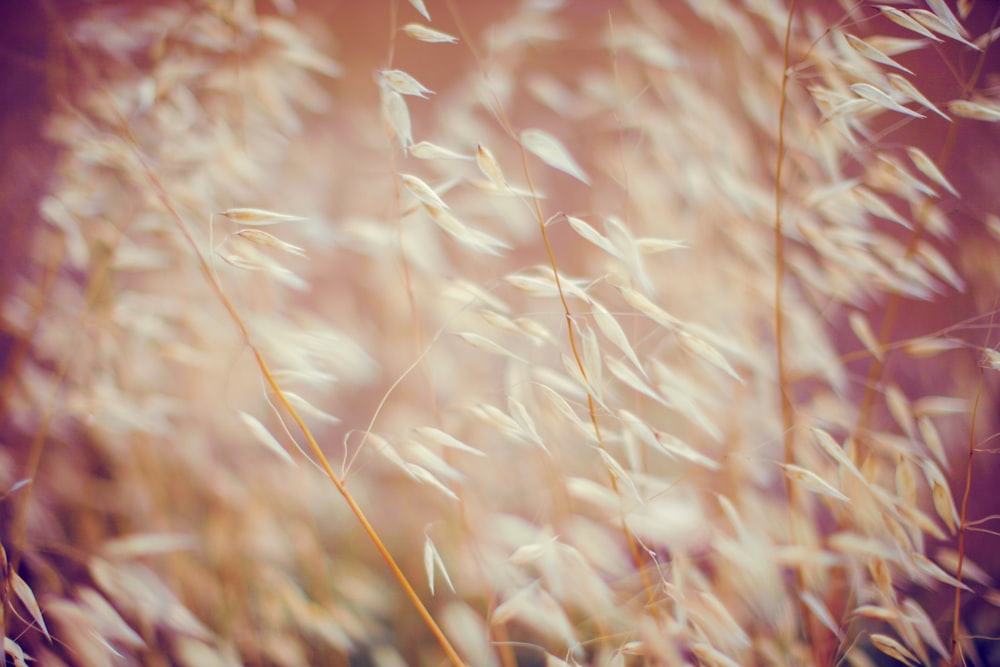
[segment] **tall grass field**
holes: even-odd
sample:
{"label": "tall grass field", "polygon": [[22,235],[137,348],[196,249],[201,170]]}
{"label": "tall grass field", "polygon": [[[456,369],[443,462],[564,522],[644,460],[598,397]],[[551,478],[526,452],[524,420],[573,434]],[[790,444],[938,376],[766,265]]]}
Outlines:
{"label": "tall grass field", "polygon": [[6,666],[658,667],[1000,665],[1000,186],[1000,5],[990,0],[366,0],[23,0],[2,11],[0,144],[0,622]]}

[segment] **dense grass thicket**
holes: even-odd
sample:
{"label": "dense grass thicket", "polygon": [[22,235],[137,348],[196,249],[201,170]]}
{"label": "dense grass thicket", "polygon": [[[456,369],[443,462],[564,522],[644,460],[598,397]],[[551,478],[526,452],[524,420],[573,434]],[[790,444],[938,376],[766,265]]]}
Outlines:
{"label": "dense grass thicket", "polygon": [[40,104],[25,102],[19,122],[42,138],[7,159],[10,230],[0,275],[0,618],[7,665],[465,665],[478,666],[998,665],[1000,605],[996,480],[1000,258],[998,4],[966,1],[597,0],[297,2],[293,0],[199,0],[64,3],[32,0],[46,49],[15,64]]}

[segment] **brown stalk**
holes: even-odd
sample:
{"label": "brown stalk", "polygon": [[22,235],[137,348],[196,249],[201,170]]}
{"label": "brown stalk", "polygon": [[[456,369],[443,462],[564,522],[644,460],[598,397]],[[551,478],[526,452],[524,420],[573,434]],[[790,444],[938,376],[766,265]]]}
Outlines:
{"label": "brown stalk", "polygon": [[[775,338],[782,421],[783,425],[784,458],[786,464],[794,463],[794,407],[790,398],[784,335],[784,313],[783,308],[784,294],[785,260],[782,209],[783,202],[782,179],[784,167],[785,147],[784,127],[787,102],[787,90],[791,28],[796,0],[792,0],[789,8],[784,41],[782,78],[778,122],[778,136],[777,159],[775,171],[775,228],[774,232],[775,258]],[[794,505],[793,499],[794,487],[790,478],[786,475],[786,488],[790,506]],[[792,527],[794,534],[794,521]]]}
{"label": "brown stalk", "polygon": [[[859,417],[855,431],[860,446],[865,443],[861,435],[862,430],[869,421],[874,404],[876,388],[882,377],[885,362],[873,358],[869,369],[859,412]],[[879,347],[886,350],[903,298],[899,293],[895,292],[890,295],[878,334]],[[904,255],[904,261],[908,261],[914,254],[926,228],[926,210],[922,206],[917,215],[917,223],[908,240]],[[957,135],[957,123],[950,123],[937,164],[943,171],[950,160]],[[958,99],[965,99],[973,89],[981,74],[986,62],[987,50],[983,50],[979,57],[973,72],[963,85]],[[989,30],[995,29],[1000,19],[1000,9],[997,9]]]}
{"label": "brown stalk", "polygon": [[[956,580],[962,584],[965,555],[965,545],[968,505],[971,492],[973,465],[973,459],[976,447],[975,426],[983,385],[983,371],[981,367],[971,417],[971,423],[969,437],[969,448],[967,460],[964,489],[960,512],[960,520],[958,528],[958,553],[956,571]],[[956,667],[959,663],[961,649],[959,640],[960,626],[961,592],[960,586],[954,586],[954,606],[952,620],[951,655],[951,666]]]}
{"label": "brown stalk", "polygon": [[[971,491],[974,455],[976,451],[976,423],[983,386],[984,377],[982,365],[980,366],[979,377],[971,414],[971,420],[969,438],[969,447],[965,475],[965,484],[962,497],[958,529],[958,553],[956,569],[956,578],[960,585],[963,580],[965,553],[965,543],[968,526],[968,508]],[[960,628],[961,592],[960,586],[955,586],[952,620],[951,655],[951,667],[957,667],[959,661],[961,648],[959,640]],[[990,320],[989,332],[992,333],[997,305],[995,300]],[[985,344],[989,344],[989,336]]]}
{"label": "brown stalk", "polygon": [[[791,31],[797,0],[792,0],[789,5],[783,45],[783,61],[778,119],[778,141],[775,171],[775,226],[774,233],[775,255],[775,304],[774,317],[776,358],[781,410],[784,457],[784,464],[794,464],[795,409],[791,398],[786,356],[784,314],[785,246],[782,212],[783,198],[782,181],[785,153],[785,137],[784,132],[787,103],[787,88],[789,76]],[[799,613],[806,642],[810,646],[815,664],[821,664],[821,652],[814,640],[816,621],[801,596],[797,596]],[[792,544],[798,543],[796,508],[798,496],[797,488],[791,477],[785,474],[785,488],[788,501],[790,538]],[[804,592],[806,587],[804,565],[796,568],[796,588],[799,593]]]}
{"label": "brown stalk", "polygon": [[[971,490],[971,480],[975,442],[975,422],[982,389],[982,370],[975,396],[970,429],[970,443],[958,534],[958,547],[957,580],[961,583],[965,554],[965,538],[967,525],[967,508]],[[865,443],[860,433],[871,417],[877,385],[881,381],[886,362],[873,358],[870,364],[855,430],[859,447]],[[902,299],[898,292],[890,295],[878,335],[879,348],[886,350]],[[952,620],[951,657],[951,666],[956,666],[960,650],[959,639],[961,590],[956,585]],[[926,228],[926,211],[922,208],[918,213],[916,226],[909,238],[903,260],[910,260]],[[965,99],[973,89],[985,66],[988,49],[984,49],[978,58],[974,69],[967,81],[963,84],[959,99]],[[943,170],[951,158],[957,131],[957,123],[950,123],[937,164]],[[1000,8],[995,13],[989,29],[994,30],[1000,20]]]}
{"label": "brown stalk", "polygon": [[[527,153],[507,117],[499,100],[494,96],[494,107],[496,111],[496,118],[506,133],[517,143],[528,189],[532,193],[531,202],[539,228],[539,232],[544,245],[565,318],[571,352],[581,376],[589,382],[585,367],[578,349],[573,323],[573,314],[563,290],[554,250],[547,232],[545,216],[541,209],[540,199],[537,195],[528,165]],[[622,517],[621,528],[628,544],[633,561],[640,576],[650,612],[656,620],[660,618],[652,583],[646,570],[643,566],[641,552],[637,541]],[[455,8],[453,0],[446,0],[460,34],[470,50],[481,72],[485,75],[483,61],[464,26]],[[602,435],[593,394],[587,389],[588,414],[601,450],[607,451]],[[608,469],[611,489],[620,495],[618,483],[613,473]]]}
{"label": "brown stalk", "polygon": [[[457,667],[464,667],[464,663],[421,600],[413,587],[344,483],[336,474],[312,433],[273,376],[260,350],[252,341],[248,327],[236,307],[224,292],[209,263],[188,230],[184,221],[144,155],[137,140],[111,94],[94,73],[65,30],[64,25],[58,23],[62,38],[88,78],[95,83],[110,104],[123,136],[142,167],[143,172],[161,203],[169,213],[187,243],[197,258],[198,265],[210,287],[224,307],[236,327],[245,345],[250,349],[267,384],[305,437],[312,453],[388,566],[398,583],[436,639],[451,664]],[[55,13],[49,4],[49,0],[43,0],[54,17]]]}
{"label": "brown stalk", "polygon": [[[584,380],[590,382],[580,355],[573,326],[573,314],[563,291],[554,250],[547,232],[544,215],[537,196],[532,196],[532,202],[539,225],[540,234],[544,244],[563,310],[568,334],[568,340],[574,360]],[[646,570],[642,565],[642,559],[638,543],[622,517],[621,526],[629,546],[632,557],[642,581],[650,611],[655,618],[660,618],[652,585]],[[603,439],[592,393],[587,389],[588,412],[600,449],[606,452],[606,446]],[[519,144],[523,168],[529,190],[534,194],[535,190],[528,166],[526,150]],[[613,472],[608,469],[610,485],[614,492],[620,495],[619,485]]]}
{"label": "brown stalk", "polygon": [[[24,550],[23,537],[27,526],[28,510],[31,503],[38,473],[46,446],[52,422],[56,415],[57,405],[70,365],[76,358],[72,355],[67,355],[60,362],[55,372],[52,395],[48,401],[33,434],[29,447],[28,458],[22,478],[29,482],[21,493],[11,524],[7,567],[11,573],[17,573]],[[84,322],[104,288],[114,252],[105,253],[92,273],[84,298],[84,303],[72,340],[74,344],[80,333],[85,330]],[[57,265],[53,265],[42,295],[49,295],[58,273]],[[112,241],[112,249],[124,234],[123,230]],[[11,605],[14,598],[6,590],[4,597]],[[6,625],[0,625],[0,629],[6,637]],[[6,615],[2,614],[2,620],[6,623]],[[38,304],[39,312],[43,304]]]}

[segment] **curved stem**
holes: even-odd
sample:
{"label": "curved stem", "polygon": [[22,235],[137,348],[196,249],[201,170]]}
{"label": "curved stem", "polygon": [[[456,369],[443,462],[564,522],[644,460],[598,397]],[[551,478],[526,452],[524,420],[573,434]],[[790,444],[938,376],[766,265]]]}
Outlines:
{"label": "curved stem", "polygon": [[158,199],[167,211],[193,253],[203,274],[211,289],[224,307],[244,342],[250,349],[266,382],[307,440],[311,451],[327,476],[346,503],[365,533],[372,542],[423,621],[427,626],[454,667],[464,667],[464,663],[418,596],[415,590],[344,483],[336,474],[312,433],[272,375],[261,351],[252,341],[248,327],[234,304],[225,293],[209,262],[200,250],[179,212],[143,153],[138,141],[112,95],[89,70],[88,64],[65,31],[63,36],[73,55],[106,98],[124,138],[140,165],[143,173]]}
{"label": "curved stem", "polygon": [[[546,227],[546,221],[528,165],[527,153],[498,99],[494,95],[493,106],[496,120],[509,137],[517,144],[534,214],[539,230],[565,319],[571,353],[578,370],[585,381],[590,382],[581,356],[573,324],[573,314],[563,289],[554,249]],[[652,583],[648,573],[643,565],[642,553],[638,542],[622,516],[620,524],[632,558],[641,580],[648,607],[654,618],[659,619],[660,615]],[[453,0],[446,0],[459,32],[484,76],[486,76],[482,58],[476,49],[457,12]],[[606,451],[606,445],[603,438],[593,393],[587,389],[588,414],[601,450]],[[619,485],[612,471],[608,469],[611,489],[620,496]]]}

